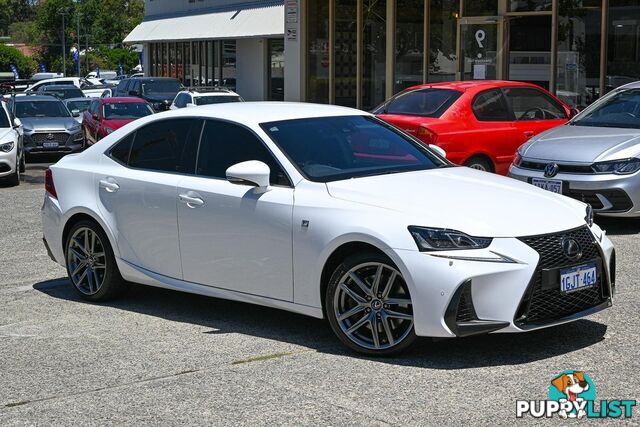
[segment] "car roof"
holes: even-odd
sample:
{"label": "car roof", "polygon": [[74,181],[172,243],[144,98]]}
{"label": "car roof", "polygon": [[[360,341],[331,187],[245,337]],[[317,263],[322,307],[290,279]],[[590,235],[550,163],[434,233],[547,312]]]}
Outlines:
{"label": "car roof", "polygon": [[101,98],[103,104],[128,103],[147,103],[146,101],[140,98],[134,97],[108,97],[106,98]]}
{"label": "car roof", "polygon": [[23,96],[15,97],[15,102],[27,102],[38,101],[59,102],[63,102],[58,98],[53,96],[47,95],[29,95],[27,96]]}
{"label": "car roof", "polygon": [[77,86],[70,84],[68,85],[66,84],[62,85],[58,85],[46,86],[41,89],[43,91],[48,91],[61,90],[69,89],[80,90]]}
{"label": "car roof", "polygon": [[373,116],[369,113],[352,108],[323,104],[284,102],[244,102],[242,103],[231,103],[206,105],[195,108],[183,108],[154,115],[167,117],[196,116],[211,118],[215,118],[232,121],[244,124],[258,125],[262,123],[309,118],[340,116]]}
{"label": "car roof", "polygon": [[75,97],[73,98],[68,98],[62,101],[65,103],[72,102],[86,101],[84,102],[90,102],[95,98],[85,97]]}
{"label": "car roof", "polygon": [[462,92],[473,89],[478,90],[493,88],[521,86],[526,86],[540,88],[540,86],[525,82],[500,80],[466,80],[464,81],[457,81],[434,83],[428,83],[410,87],[408,90],[412,90],[424,88],[439,88],[456,90]]}
{"label": "car roof", "polygon": [[640,81],[635,81],[637,82],[632,82],[624,85],[617,88],[615,89],[622,89],[620,88],[631,89],[640,88]]}
{"label": "car roof", "polygon": [[193,91],[186,91],[184,92],[189,93],[191,94],[195,97],[212,96],[239,96],[238,94],[232,91],[228,90],[229,91],[205,91],[201,92]]}
{"label": "car roof", "polygon": [[77,80],[81,80],[83,78],[75,77],[57,77],[59,78],[45,79],[36,81],[34,84],[46,83],[64,80],[69,80],[73,81]]}
{"label": "car roof", "polygon": [[135,81],[161,81],[165,80],[170,81],[180,81],[175,78],[169,77],[139,77],[135,79],[137,80]]}

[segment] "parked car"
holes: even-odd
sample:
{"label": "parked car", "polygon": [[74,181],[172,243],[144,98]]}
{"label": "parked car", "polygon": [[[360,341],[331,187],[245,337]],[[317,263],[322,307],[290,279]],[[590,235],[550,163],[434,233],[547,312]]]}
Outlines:
{"label": "parked car", "polygon": [[96,71],[90,72],[84,77],[88,79],[90,78],[101,79],[112,79],[116,78],[119,74],[115,71],[111,70],[102,70],[101,69],[99,77],[97,72]]}
{"label": "parked car", "polygon": [[598,214],[609,216],[640,216],[640,81],[618,88],[590,106],[564,126],[556,127],[533,138],[519,149],[513,164],[510,169],[509,176],[557,193],[589,203]]}
{"label": "parked car", "polygon": [[13,118],[5,102],[0,102],[0,180],[6,181],[11,185],[19,185],[21,173],[25,172],[25,158],[23,146],[23,132],[21,120],[17,118]]}
{"label": "parked car", "polygon": [[70,98],[63,101],[65,105],[74,116],[77,114],[76,120],[80,123],[82,123],[84,111],[88,110],[93,98],[83,97],[79,97],[77,98]]}
{"label": "parked car", "polygon": [[[181,84],[177,79],[161,77],[145,77],[141,78],[128,79],[120,83],[116,88],[114,96],[118,97],[125,96],[131,96],[141,98],[150,103],[156,112],[168,110],[173,100],[176,96],[183,88]],[[123,82],[127,83],[121,87]]]}
{"label": "parked car", "polygon": [[402,351],[419,336],[450,337],[499,332],[522,332],[568,322],[611,306],[614,248],[605,233],[595,224],[589,206],[512,179],[454,165],[407,134],[363,111],[341,107],[293,103],[233,103],[198,107],[149,116],[123,127],[77,156],[66,157],[47,170],[42,215],[45,242],[53,259],[67,268],[70,282],[82,298],[95,302],[113,298],[132,282],[275,307],[328,320],[342,343],[359,352],[380,355]]}
{"label": "parked car", "polygon": [[84,97],[83,92],[77,87],[73,85],[52,85],[38,88],[37,94],[42,95],[47,95],[54,96],[62,100],[73,98],[79,98]]}
{"label": "parked car", "polygon": [[425,143],[438,145],[447,152],[447,158],[454,163],[485,171],[490,171],[505,175],[518,147],[538,133],[566,122],[572,111],[562,102],[540,87],[527,83],[504,81],[461,81],[414,86],[401,92],[373,111],[380,118],[406,131]]}
{"label": "parked car", "polygon": [[244,101],[241,96],[227,88],[215,87],[195,87],[178,93],[170,107],[173,110],[188,107],[193,107],[201,105],[207,105],[221,103],[236,102],[240,102]]}
{"label": "parked car", "polygon": [[55,85],[73,85],[81,89],[84,95],[90,97],[99,97],[105,89],[104,85],[96,85],[83,78],[75,77],[65,77],[61,78],[46,79],[36,82],[27,88],[24,94],[32,94],[38,92],[43,87]]}
{"label": "parked car", "polygon": [[22,123],[24,132],[24,150],[28,157],[44,153],[69,153],[81,151],[84,147],[84,138],[81,125],[77,122],[72,114],[61,100],[52,96],[31,95],[12,98],[9,103],[9,108]]}
{"label": "parked car", "polygon": [[120,98],[109,98],[94,99],[91,104],[89,109],[83,113],[83,126],[85,137],[88,145],[93,144],[126,124],[131,122],[139,118],[153,114],[153,110],[147,102],[141,99],[132,97]]}

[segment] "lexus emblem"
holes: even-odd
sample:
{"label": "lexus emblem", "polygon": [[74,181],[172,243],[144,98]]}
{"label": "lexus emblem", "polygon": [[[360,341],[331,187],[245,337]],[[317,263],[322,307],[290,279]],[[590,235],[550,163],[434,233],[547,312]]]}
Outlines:
{"label": "lexus emblem", "polygon": [[559,171],[559,166],[555,163],[550,163],[548,164],[547,164],[544,170],[544,176],[547,177],[554,177]]}
{"label": "lexus emblem", "polygon": [[55,138],[53,134],[52,133],[48,133],[50,134],[47,134],[46,139],[49,140],[53,140]]}
{"label": "lexus emblem", "polygon": [[572,238],[567,238],[562,241],[562,250],[566,257],[572,260],[579,260],[582,256],[582,248],[578,241]]}

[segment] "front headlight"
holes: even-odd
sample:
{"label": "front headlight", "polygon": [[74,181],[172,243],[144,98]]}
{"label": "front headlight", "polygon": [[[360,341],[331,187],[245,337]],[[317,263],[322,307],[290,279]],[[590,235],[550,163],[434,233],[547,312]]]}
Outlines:
{"label": "front headlight", "polygon": [[640,169],[640,159],[636,158],[632,158],[628,159],[594,163],[591,168],[597,173],[605,173],[622,174],[620,175],[636,173]]}
{"label": "front headlight", "polygon": [[488,247],[492,243],[492,238],[473,237],[461,232],[455,230],[414,226],[409,226],[408,228],[420,251],[440,251],[453,250],[476,249],[480,249]]}
{"label": "front headlight", "polygon": [[80,132],[75,135],[73,140],[76,141],[80,141],[84,139],[84,134],[81,132]]}
{"label": "front headlight", "polygon": [[4,143],[0,144],[0,151],[6,153],[10,152],[14,147],[15,143],[13,142],[6,142],[8,143]]}

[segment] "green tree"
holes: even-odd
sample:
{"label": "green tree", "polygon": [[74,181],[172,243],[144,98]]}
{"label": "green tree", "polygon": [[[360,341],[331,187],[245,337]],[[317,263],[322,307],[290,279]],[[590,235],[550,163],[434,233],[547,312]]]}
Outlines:
{"label": "green tree", "polygon": [[31,58],[24,56],[18,49],[8,46],[0,44],[0,71],[10,71],[10,65],[12,64],[20,71],[21,78],[28,78],[35,72],[37,65],[36,61]]}
{"label": "green tree", "polygon": [[9,27],[12,23],[32,20],[35,16],[36,2],[32,0],[0,0],[0,32],[3,36],[9,34]]}

